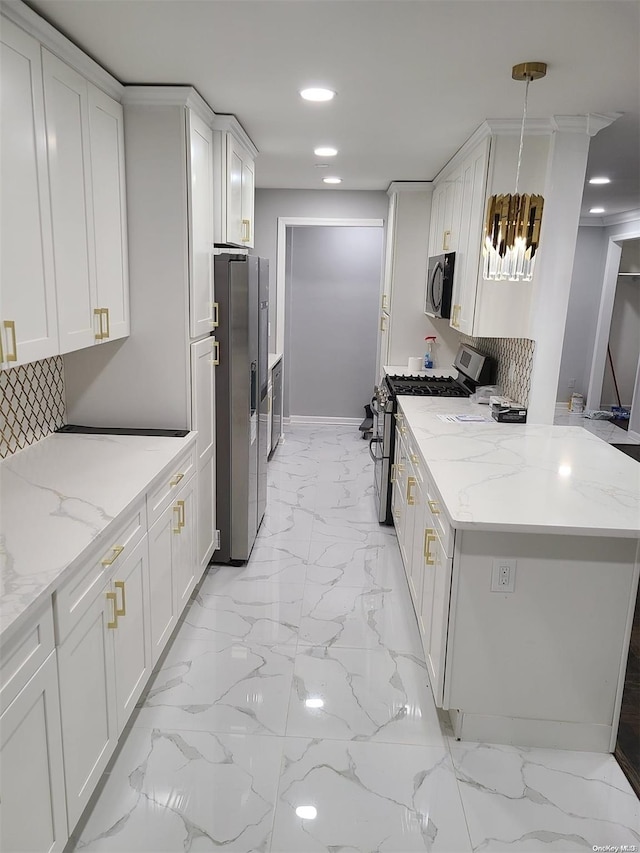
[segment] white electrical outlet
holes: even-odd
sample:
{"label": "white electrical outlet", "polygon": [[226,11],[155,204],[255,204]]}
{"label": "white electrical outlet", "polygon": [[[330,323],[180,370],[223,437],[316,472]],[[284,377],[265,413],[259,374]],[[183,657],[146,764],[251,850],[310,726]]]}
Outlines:
{"label": "white electrical outlet", "polygon": [[567,385],[568,389],[573,390],[576,386],[576,378],[572,378],[568,380]]}
{"label": "white electrical outlet", "polygon": [[495,592],[508,593],[514,592],[515,588],[516,559],[497,559],[493,561],[491,584],[491,591]]}

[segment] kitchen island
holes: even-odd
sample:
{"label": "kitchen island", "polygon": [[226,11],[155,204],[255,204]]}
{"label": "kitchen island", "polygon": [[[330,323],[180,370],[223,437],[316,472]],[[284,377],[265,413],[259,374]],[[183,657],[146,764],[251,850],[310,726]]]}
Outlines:
{"label": "kitchen island", "polygon": [[[580,427],[497,424],[486,407],[448,398],[399,397],[394,483],[393,514],[437,705],[450,713],[456,736],[461,739],[610,752],[614,747],[638,577],[638,548],[640,537],[640,465]],[[476,422],[458,422],[458,415],[483,419]]]}

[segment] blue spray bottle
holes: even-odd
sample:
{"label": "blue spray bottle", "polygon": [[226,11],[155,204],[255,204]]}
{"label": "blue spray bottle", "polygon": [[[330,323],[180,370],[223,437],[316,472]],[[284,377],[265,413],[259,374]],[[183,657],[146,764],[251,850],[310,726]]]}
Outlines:
{"label": "blue spray bottle", "polygon": [[424,338],[427,343],[426,346],[426,350],[424,358],[424,368],[427,369],[433,368],[434,366],[432,354],[432,346],[436,340],[436,336],[428,336]]}

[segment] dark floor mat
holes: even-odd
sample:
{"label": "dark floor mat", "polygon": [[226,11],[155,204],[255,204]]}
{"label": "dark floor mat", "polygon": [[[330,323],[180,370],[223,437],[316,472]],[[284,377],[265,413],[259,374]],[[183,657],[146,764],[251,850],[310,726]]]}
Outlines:
{"label": "dark floor mat", "polygon": [[640,445],[628,444],[612,444],[612,446],[626,454],[635,460],[640,462]]}

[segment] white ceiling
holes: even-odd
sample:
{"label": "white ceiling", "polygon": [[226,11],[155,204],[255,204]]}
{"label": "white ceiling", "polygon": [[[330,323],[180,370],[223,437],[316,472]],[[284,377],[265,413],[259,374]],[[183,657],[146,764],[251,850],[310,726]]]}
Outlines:
{"label": "white ceiling", "polygon": [[[598,203],[609,214],[640,207],[640,3],[635,0],[30,0],[33,7],[124,83],[192,84],[217,113],[234,112],[261,153],[256,164],[258,187],[323,189],[322,177],[334,173],[343,177],[342,189],[385,189],[392,180],[430,180],[485,118],[520,118],[525,84],[511,80],[511,65],[528,59],[548,62],[548,77],[530,85],[529,116],[624,112],[623,117],[592,139],[588,175],[603,173],[613,178],[610,186],[586,188],[582,211]],[[297,90],[310,85],[325,85],[339,92],[332,104],[312,104],[301,101]],[[332,143],[340,152],[328,169],[315,168],[314,146]]]}

